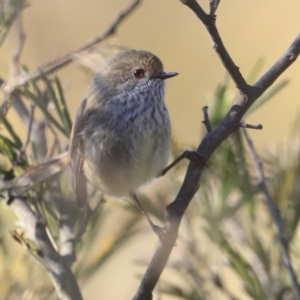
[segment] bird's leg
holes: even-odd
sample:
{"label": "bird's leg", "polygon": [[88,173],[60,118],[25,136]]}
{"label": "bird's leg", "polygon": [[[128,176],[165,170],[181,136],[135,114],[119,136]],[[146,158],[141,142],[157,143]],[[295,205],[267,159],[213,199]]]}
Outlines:
{"label": "bird's leg", "polygon": [[143,208],[141,204],[136,195],[137,194],[131,194],[131,196],[135,201],[143,214],[146,218],[150,225],[153,231],[156,233],[160,240],[162,240],[165,233],[165,229],[154,224],[146,212]]}
{"label": "bird's leg", "polygon": [[203,165],[207,168],[208,168],[204,159],[197,151],[187,150],[186,150],[176,159],[160,173],[160,177],[164,175],[178,163],[183,159],[185,158],[191,160],[189,161],[194,161],[199,163]]}

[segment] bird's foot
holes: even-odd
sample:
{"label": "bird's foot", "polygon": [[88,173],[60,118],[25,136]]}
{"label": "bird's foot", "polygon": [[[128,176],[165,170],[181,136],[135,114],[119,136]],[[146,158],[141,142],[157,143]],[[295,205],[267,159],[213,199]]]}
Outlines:
{"label": "bird's foot", "polygon": [[[165,242],[168,236],[170,239],[170,233],[167,232],[166,228],[158,226],[158,225],[153,224],[151,225],[152,229],[158,237],[161,242]],[[177,246],[176,240],[178,236],[177,233],[175,237],[173,234],[173,237],[171,239],[174,244],[174,246]],[[175,243],[173,242],[175,239]]]}
{"label": "bird's foot", "polygon": [[172,163],[168,166],[161,172],[159,176],[163,176],[164,175],[179,162],[183,159],[185,158],[191,161],[201,163],[199,164],[206,166],[204,167],[208,168],[205,160],[197,151],[191,150],[186,150]]}

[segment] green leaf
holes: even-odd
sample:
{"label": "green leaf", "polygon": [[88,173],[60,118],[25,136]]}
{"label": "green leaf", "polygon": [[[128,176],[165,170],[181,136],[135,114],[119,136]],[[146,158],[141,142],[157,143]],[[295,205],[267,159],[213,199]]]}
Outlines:
{"label": "green leaf", "polygon": [[18,15],[18,13],[28,6],[28,4],[26,0],[9,0],[5,1],[6,3],[2,0],[0,3],[1,4],[0,9],[0,46],[1,46],[7,35],[11,26]]}
{"label": "green leaf", "polygon": [[259,98],[256,101],[249,109],[247,113],[247,116],[256,110],[263,105],[268,101],[286,86],[289,82],[290,81],[286,79],[275,85],[275,86],[271,88]]}
{"label": "green leaf", "polygon": [[16,148],[15,144],[6,137],[2,135],[0,135],[0,153],[8,158],[10,161],[11,162],[15,161],[17,155],[15,150]]}
{"label": "green leaf", "polygon": [[265,61],[263,58],[259,58],[256,62],[252,69],[247,77],[246,82],[249,84],[253,84],[256,79],[257,79],[258,75],[260,72],[264,64],[264,60]]}
{"label": "green leaf", "polygon": [[165,283],[161,289],[163,293],[175,296],[179,298],[179,299],[190,300],[203,300],[207,299],[204,294],[205,294],[205,290],[201,290],[201,294],[193,288],[191,291],[183,289],[182,287],[176,285]]}
{"label": "green leaf", "polygon": [[224,237],[221,243],[222,248],[226,251],[229,257],[232,266],[244,281],[245,283],[245,287],[248,293],[251,293],[251,295],[255,295],[254,299],[267,299],[266,294],[265,296],[264,290],[260,281],[256,274],[250,265],[234,250],[226,240]]}
{"label": "green leaf", "polygon": [[254,248],[255,252],[259,258],[262,264],[264,265],[266,274],[270,274],[271,273],[270,268],[271,267],[270,256],[268,252],[266,251],[265,250],[258,236],[254,230],[251,230],[251,236],[254,244]]}
{"label": "green leaf", "polygon": [[15,132],[13,128],[6,118],[7,117],[3,117],[2,120],[2,122],[6,129],[9,133],[13,139],[15,144],[16,149],[17,148],[21,148],[22,147],[22,143],[19,137]]}
{"label": "green leaf", "polygon": [[18,92],[35,103],[37,107],[39,107],[43,113],[50,123],[51,123],[62,133],[67,137],[68,137],[68,133],[65,130],[48,111],[46,106],[30,91],[24,87],[18,89]]}
{"label": "green leaf", "polygon": [[215,98],[214,103],[215,101],[214,107],[210,116],[211,121],[213,126],[216,126],[224,116],[227,110],[228,102],[226,97],[226,93],[229,87],[230,79],[230,77],[226,75],[223,82],[217,87],[215,94]]}
{"label": "green leaf", "polygon": [[52,86],[52,82],[43,74],[41,74],[41,78],[45,85],[46,91],[47,95],[48,93],[48,98],[54,103],[56,110],[61,120],[63,121],[63,117],[62,116],[61,111],[58,100],[56,96],[55,92]]}
{"label": "green leaf", "polygon": [[60,111],[60,114],[65,128],[69,134],[70,136],[72,128],[72,123],[67,105],[64,95],[63,89],[61,85],[60,81],[58,77],[55,77],[55,81],[57,90],[59,94],[59,97],[57,98]]}

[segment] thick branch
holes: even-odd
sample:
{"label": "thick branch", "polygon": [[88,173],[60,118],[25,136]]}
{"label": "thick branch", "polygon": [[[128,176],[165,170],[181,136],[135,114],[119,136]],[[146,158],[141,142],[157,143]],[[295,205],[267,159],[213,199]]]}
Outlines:
{"label": "thick branch", "polygon": [[60,245],[59,252],[65,263],[65,264],[71,268],[76,259],[76,244],[80,239],[85,231],[88,224],[89,219],[91,211],[88,205],[85,208],[85,210],[80,212],[83,217],[81,221],[81,225],[79,229],[75,229],[75,225],[79,218],[79,213],[77,207],[71,202],[64,198],[63,193],[59,180],[57,180],[55,186],[51,188],[51,204],[56,212],[59,222],[59,235]]}
{"label": "thick branch", "polygon": [[287,268],[296,294],[297,300],[300,300],[300,287],[292,264],[290,259],[288,242],[285,233],[280,211],[275,202],[268,188],[264,174],[262,162],[253,144],[253,143],[245,129],[243,129],[243,132],[248,145],[255,164],[259,185],[263,194],[265,195],[266,201],[273,218],[275,224],[277,228],[278,238],[280,245],[283,260],[286,267]]}
{"label": "thick branch", "polygon": [[53,282],[59,299],[70,300],[82,300],[81,293],[75,277],[70,269],[64,261],[63,257],[57,253],[52,244],[47,233],[45,224],[39,220],[35,213],[21,196],[11,196],[9,203],[10,206],[20,221],[25,230],[32,240],[34,240],[37,247],[37,252],[39,256],[39,262],[44,266],[51,276]]}
{"label": "thick branch", "polygon": [[258,94],[260,96],[268,87],[272,85],[279,76],[296,60],[299,54],[300,48],[300,35],[298,35],[298,36],[290,47],[269,70],[268,72],[267,72],[255,83],[253,87]]}
{"label": "thick branch", "polygon": [[[73,232],[75,220],[77,219],[78,215],[75,211],[73,206],[64,198],[61,192],[58,187],[51,187],[50,191],[51,197],[50,205],[52,206],[58,220],[59,226],[59,236],[60,242],[59,249],[59,253],[65,264],[67,266],[70,268],[76,259],[75,242],[74,236],[76,235]],[[59,184],[58,179],[55,185]]]}
{"label": "thick branch", "polygon": [[[152,299],[152,292],[168,260],[169,256],[176,241],[179,226],[184,213],[193,197],[199,188],[199,183],[204,167],[194,162],[190,162],[183,184],[175,200],[167,207],[168,219],[165,224],[166,234],[166,238],[159,245],[148,267],[137,292],[133,299],[136,300],[148,300]],[[218,126],[208,134],[205,137],[197,149],[198,153],[207,161],[216,149],[229,135],[238,130],[238,125],[249,108],[270,86],[296,59],[300,53],[300,34],[285,53],[258,81],[253,87],[249,86],[246,90],[247,93],[241,92],[228,113]],[[180,0],[185,4],[189,3],[189,7],[202,14],[202,9],[195,1],[189,0],[184,1]],[[235,65],[231,60],[223,59],[223,63],[228,71]],[[240,76],[232,77],[236,79],[236,83],[239,82]]]}

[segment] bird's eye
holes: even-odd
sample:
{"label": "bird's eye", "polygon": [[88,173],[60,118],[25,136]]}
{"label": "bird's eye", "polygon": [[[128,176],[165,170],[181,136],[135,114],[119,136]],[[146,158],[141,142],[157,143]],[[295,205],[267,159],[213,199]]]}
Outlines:
{"label": "bird's eye", "polygon": [[142,78],[144,76],[145,72],[143,69],[138,69],[134,71],[134,76],[139,79],[140,78]]}

